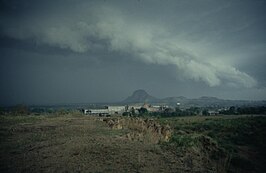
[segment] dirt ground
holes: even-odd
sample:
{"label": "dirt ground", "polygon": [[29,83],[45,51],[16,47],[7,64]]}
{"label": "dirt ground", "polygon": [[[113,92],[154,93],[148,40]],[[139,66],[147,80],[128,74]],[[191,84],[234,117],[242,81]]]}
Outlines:
{"label": "dirt ground", "polygon": [[178,167],[175,163],[178,162],[175,155],[169,152],[162,151],[160,145],[153,142],[127,139],[127,134],[130,133],[130,129],[110,129],[107,123],[98,118],[84,117],[55,117],[51,118],[41,117],[33,121],[25,119],[25,121],[12,124],[5,122],[5,126],[0,127],[2,135],[6,135],[4,140],[2,136],[1,143],[1,172],[176,172],[183,169]]}

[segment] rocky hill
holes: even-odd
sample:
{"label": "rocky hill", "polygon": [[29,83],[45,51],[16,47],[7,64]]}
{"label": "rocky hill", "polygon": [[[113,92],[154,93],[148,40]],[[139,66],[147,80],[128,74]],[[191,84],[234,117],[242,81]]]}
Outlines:
{"label": "rocky hill", "polygon": [[202,107],[206,107],[210,106],[219,107],[240,106],[264,106],[266,105],[266,101],[259,101],[239,100],[227,100],[221,99],[214,97],[209,97],[205,96],[198,98],[194,98],[192,99],[181,96],[175,97],[169,97],[160,99],[150,95],[144,90],[139,89],[133,92],[134,93],[123,101],[122,102],[123,104],[132,103],[148,103],[165,104],[174,106],[176,103],[180,103],[182,106],[189,107],[193,106]]}
{"label": "rocky hill", "polygon": [[139,90],[134,91],[133,94],[124,100],[123,103],[144,103],[144,102],[148,103],[152,103],[160,101],[161,100],[150,95],[144,90],[139,89]]}

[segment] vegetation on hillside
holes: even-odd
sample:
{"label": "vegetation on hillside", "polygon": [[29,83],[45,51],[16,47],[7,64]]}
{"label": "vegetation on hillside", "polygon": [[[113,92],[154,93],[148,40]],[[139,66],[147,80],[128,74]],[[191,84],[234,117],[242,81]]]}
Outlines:
{"label": "vegetation on hillside", "polygon": [[[266,153],[266,117],[233,117],[235,118],[227,117],[209,117],[211,118],[203,117],[186,117],[188,118],[183,118],[161,119],[162,123],[170,123],[175,129],[172,137],[170,143],[165,143],[165,148],[173,150],[180,155],[185,155],[191,152],[194,153],[194,159],[198,158],[198,161],[203,160],[208,163],[213,162],[213,166],[216,166],[216,171],[227,172],[265,172],[266,169],[265,164],[266,159],[264,157]],[[207,165],[202,163],[201,168]]]}

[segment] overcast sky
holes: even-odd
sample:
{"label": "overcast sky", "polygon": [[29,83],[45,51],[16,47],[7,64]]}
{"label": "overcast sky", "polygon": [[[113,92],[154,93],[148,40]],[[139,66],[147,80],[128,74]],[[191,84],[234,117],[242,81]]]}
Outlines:
{"label": "overcast sky", "polygon": [[237,99],[266,100],[266,1],[262,0],[172,0],[123,0],[119,1],[111,0],[53,0],[49,1],[33,0],[0,0],[0,105],[21,104],[46,104],[69,103],[104,102],[121,101],[137,89],[143,89],[152,95],[161,98],[169,96],[184,96],[190,98],[194,98],[202,96],[213,96],[226,99]]}

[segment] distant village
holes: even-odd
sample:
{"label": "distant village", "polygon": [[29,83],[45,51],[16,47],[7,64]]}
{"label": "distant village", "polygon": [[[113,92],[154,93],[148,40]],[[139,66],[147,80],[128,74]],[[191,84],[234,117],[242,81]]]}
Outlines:
{"label": "distant village", "polygon": [[91,109],[82,109],[82,112],[86,115],[110,116],[113,115],[125,115],[129,116],[136,115],[144,114],[157,115],[161,114],[176,115],[218,115],[221,111],[225,111],[229,109],[230,108],[222,108],[215,110],[208,110],[200,108],[195,107],[186,109],[181,109],[180,107],[180,103],[176,103],[176,107],[165,105],[154,105],[146,103],[145,103],[141,105],[128,105],[120,106],[116,105],[104,106],[104,108],[100,108],[96,109],[95,108]]}
{"label": "distant village", "polygon": [[[134,91],[132,95],[127,98],[119,104],[115,105],[110,105],[99,108],[100,107],[95,107],[82,109],[82,112],[86,115],[96,115],[103,116],[120,115],[133,116],[137,115],[166,116],[179,116],[202,115],[221,115],[244,114],[258,114],[266,112],[266,101],[252,101],[230,100],[226,100],[220,99],[213,97],[201,97],[197,99],[190,99],[183,97],[171,97],[160,99],[150,95],[144,90],[139,89],[139,90]],[[119,105],[122,103],[123,105]]]}
{"label": "distant village", "polygon": [[134,114],[136,115],[140,114],[142,110],[146,110],[148,112],[164,112],[166,108],[169,108],[169,106],[163,105],[165,106],[153,105],[145,103],[142,105],[134,105],[116,106],[105,106],[104,108],[98,109],[82,109],[82,112],[86,115],[101,115],[99,116],[106,115],[113,115],[118,114],[122,115],[123,114],[130,115]]}
{"label": "distant village", "polygon": [[182,116],[201,115],[205,116],[212,115],[228,115],[249,114],[262,114],[266,113],[266,107],[264,106],[258,106],[254,107],[246,106],[237,107],[233,106],[227,107],[182,107],[181,103],[176,103],[176,106],[164,105],[154,105],[147,103],[137,103],[139,104],[127,105],[111,105],[105,106],[102,108],[100,108],[82,109],[82,111],[85,115],[108,116],[116,115],[131,116],[140,116],[144,115],[157,116]]}

